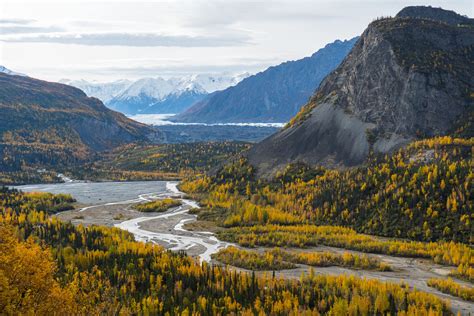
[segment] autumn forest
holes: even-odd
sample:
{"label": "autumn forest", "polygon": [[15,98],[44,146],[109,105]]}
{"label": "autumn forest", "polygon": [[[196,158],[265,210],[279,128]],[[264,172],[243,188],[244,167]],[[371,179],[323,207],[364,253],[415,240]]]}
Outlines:
{"label": "autumn forest", "polygon": [[458,11],[428,6],[402,6],[404,1],[317,1],[282,0],[269,3],[241,1],[107,1],[106,5],[92,1],[3,1],[0,13],[0,262],[0,315],[142,315],[187,316],[210,315],[449,316],[474,315],[474,25],[470,1],[437,1]]}

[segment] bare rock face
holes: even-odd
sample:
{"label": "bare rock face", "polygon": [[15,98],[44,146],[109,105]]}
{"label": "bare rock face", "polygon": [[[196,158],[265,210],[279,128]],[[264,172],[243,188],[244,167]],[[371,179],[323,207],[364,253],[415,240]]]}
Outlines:
{"label": "bare rock face", "polygon": [[[429,19],[423,17],[423,7],[417,7],[412,11],[404,9],[402,17],[377,20],[370,24],[349,54],[338,68],[324,79],[316,93],[288,127],[257,145],[248,154],[249,161],[257,167],[261,175],[270,175],[289,163],[299,161],[314,165],[323,165],[329,167],[348,167],[363,164],[370,152],[385,154],[417,138],[450,134],[464,126],[463,134],[472,135],[471,121],[473,114],[474,28],[465,24],[434,20],[433,8],[426,8]],[[470,20],[458,15],[460,21]]]}

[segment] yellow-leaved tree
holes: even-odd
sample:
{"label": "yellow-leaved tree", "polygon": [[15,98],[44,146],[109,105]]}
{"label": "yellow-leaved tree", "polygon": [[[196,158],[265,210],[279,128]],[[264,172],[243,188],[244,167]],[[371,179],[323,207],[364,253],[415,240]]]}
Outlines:
{"label": "yellow-leaved tree", "polygon": [[5,225],[0,224],[0,310],[7,315],[31,314],[36,315],[67,314],[72,314],[75,310],[75,304],[69,291],[61,287],[54,277],[56,266],[51,256],[50,250],[44,250],[30,239],[25,242],[20,242],[14,234],[13,228]]}

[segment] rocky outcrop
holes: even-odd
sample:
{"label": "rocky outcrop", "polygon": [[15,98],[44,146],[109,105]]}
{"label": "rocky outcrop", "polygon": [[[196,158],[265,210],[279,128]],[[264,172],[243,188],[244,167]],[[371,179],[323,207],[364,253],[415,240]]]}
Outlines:
{"label": "rocky outcrop", "polygon": [[407,18],[411,18],[430,19],[435,21],[442,22],[452,25],[456,26],[461,25],[474,25],[474,19],[471,19],[465,16],[462,16],[453,11],[436,8],[429,6],[409,6],[401,10],[395,17]]}
{"label": "rocky outcrop", "polygon": [[364,163],[369,153],[382,154],[390,152],[416,138],[450,134],[465,123],[465,117],[472,117],[473,107],[474,35],[474,28],[434,20],[432,15],[427,19],[422,18],[422,10],[417,6],[416,17],[410,17],[406,12],[400,17],[377,20],[371,23],[341,65],[324,80],[314,96],[287,128],[256,145],[248,154],[249,161],[258,167],[260,174],[270,175],[288,163],[297,161],[330,167],[349,167]]}

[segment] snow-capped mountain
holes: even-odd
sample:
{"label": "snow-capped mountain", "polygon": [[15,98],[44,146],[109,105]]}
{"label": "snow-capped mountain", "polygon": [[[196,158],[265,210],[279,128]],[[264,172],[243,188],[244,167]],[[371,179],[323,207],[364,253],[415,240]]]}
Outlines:
{"label": "snow-capped mountain", "polygon": [[19,73],[11,70],[5,67],[0,65],[0,73],[8,74],[9,75],[26,76],[25,74]]}
{"label": "snow-capped mountain", "polygon": [[165,79],[160,77],[154,78],[143,78],[135,81],[123,80],[105,83],[90,82],[83,80],[61,80],[60,82],[74,86],[83,90],[87,95],[99,98],[109,107],[117,111],[127,114],[156,114],[181,113],[195,103],[203,99],[210,93],[235,85],[250,74],[246,73],[238,74],[224,73],[219,75],[209,74],[201,74]]}
{"label": "snow-capped mountain", "polygon": [[190,107],[191,105],[207,96],[209,92],[198,83],[188,78],[173,78],[166,80],[162,78],[144,78],[134,82],[127,88],[107,103],[113,109],[126,114],[159,114],[180,113]]}
{"label": "snow-capped mountain", "polygon": [[131,85],[133,81],[127,80],[119,80],[111,82],[102,83],[96,82],[91,82],[84,80],[73,80],[63,79],[58,82],[76,87],[82,90],[89,96],[95,97],[106,103],[119,94],[125,89]]}
{"label": "snow-capped mountain", "polygon": [[132,98],[141,96],[142,95],[155,99],[162,99],[171,93],[174,89],[173,85],[165,79],[161,78],[144,78],[138,80],[134,82],[125,89],[119,94],[114,97],[115,100],[119,100]]}
{"label": "snow-capped mountain", "polygon": [[201,74],[193,75],[182,78],[170,78],[171,81],[177,80],[181,82],[181,85],[185,85],[190,83],[194,83],[198,84],[205,89],[208,93],[223,90],[229,87],[238,84],[242,80],[250,76],[249,72],[239,74],[225,73],[219,75],[215,75]]}

